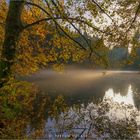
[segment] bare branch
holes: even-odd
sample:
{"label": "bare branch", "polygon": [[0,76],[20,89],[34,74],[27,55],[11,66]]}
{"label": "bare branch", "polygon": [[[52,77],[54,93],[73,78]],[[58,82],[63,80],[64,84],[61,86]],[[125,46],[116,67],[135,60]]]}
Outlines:
{"label": "bare branch", "polygon": [[[52,20],[52,18],[44,18],[42,19],[41,19],[30,24],[27,24],[27,25],[23,27],[23,31],[24,30],[30,27],[37,25],[42,22],[47,21],[45,22]],[[58,18],[54,18],[57,19],[61,19],[59,16]]]}
{"label": "bare branch", "polygon": [[[103,33],[107,35],[111,35],[111,34],[101,30],[93,26],[86,21],[76,18],[69,17],[67,18],[73,22],[81,23],[82,25],[82,23],[88,26],[101,33]],[[25,26],[23,29],[25,29],[29,27],[33,26],[40,23],[40,22],[52,20],[52,18],[43,18],[45,19],[41,19],[35,22],[36,23],[31,23],[31,26],[30,24]],[[64,17],[55,17],[53,18],[57,20],[61,19],[66,20],[66,18]]]}
{"label": "bare branch", "polygon": [[84,130],[79,134],[80,135],[76,137],[76,140],[79,140],[83,134],[86,130],[86,128],[82,129]]}
{"label": "bare branch", "polygon": [[88,129],[87,136],[85,139],[87,139],[89,135],[90,131],[92,127],[92,123],[90,123],[90,125]]}
{"label": "bare branch", "polygon": [[92,1],[104,14],[111,19],[112,23],[113,21],[115,25],[114,19],[101,7],[95,0],[92,0]]}

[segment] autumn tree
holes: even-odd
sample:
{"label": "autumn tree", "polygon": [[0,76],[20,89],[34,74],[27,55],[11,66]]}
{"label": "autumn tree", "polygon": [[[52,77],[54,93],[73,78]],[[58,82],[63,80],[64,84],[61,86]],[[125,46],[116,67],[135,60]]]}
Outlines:
{"label": "autumn tree", "polygon": [[[49,4],[46,0],[46,7],[43,5],[41,4],[45,4],[42,1],[35,3],[35,1],[31,2],[28,2],[23,0],[15,1],[11,0],[9,4],[9,8],[5,24],[5,35],[3,44],[2,48],[1,59],[1,71],[0,78],[1,76],[1,81],[5,81],[10,74],[11,76],[11,69],[16,60],[15,61],[16,55],[16,51],[19,41],[21,35],[25,29],[44,21],[53,21],[53,22],[68,38],[72,40],[76,43],[84,50],[86,50],[82,45],[71,37],[63,28],[57,20],[58,19],[65,20],[69,22],[70,22],[71,25],[73,20],[74,21],[86,24],[92,27],[93,26],[87,23],[89,22],[86,22],[80,19],[72,18],[65,16],[60,13],[59,12],[59,16],[57,16],[57,13],[52,13],[52,7],[50,7],[50,2]],[[25,9],[25,5],[29,5],[38,9],[42,12],[40,15],[40,17],[45,14],[47,17],[37,21],[32,20],[32,23],[26,23],[26,25],[24,25],[25,23],[23,22],[25,18],[24,16],[22,20],[22,14],[27,13],[28,15],[28,8]],[[23,39],[21,43],[22,44],[21,46],[25,44],[23,42],[27,40],[25,40]],[[73,26],[80,34],[80,31],[73,25]],[[32,9],[34,13],[35,10]],[[29,57],[29,55],[25,56],[28,57]],[[40,30],[42,33],[43,31],[42,29],[42,31]],[[31,51],[31,48],[27,48],[30,49]],[[30,37],[32,35],[31,33]],[[28,47],[27,43],[26,44]]]}
{"label": "autumn tree", "polygon": [[[36,71],[40,65],[45,65],[51,61],[57,61],[58,56],[64,58],[63,60],[67,60],[72,56],[69,53],[69,47],[72,52],[80,52],[79,55],[75,54],[77,61],[81,60],[81,56],[88,56],[88,58],[93,58],[92,61],[101,60],[101,63],[107,63],[105,59],[100,52],[100,49],[97,49],[100,44],[99,42],[93,47],[87,40],[83,34],[84,31],[91,35],[99,37],[103,42],[101,40],[101,44],[105,44],[106,47],[112,47],[120,45],[125,45],[127,48],[129,44],[133,44],[136,33],[136,31],[139,35],[139,21],[140,1],[128,1],[126,0],[122,2],[120,1],[99,1],[91,0],[85,1],[69,0],[62,4],[61,1],[55,0],[48,1],[46,0],[29,0],[31,1],[23,0],[10,0],[10,3],[7,5],[5,0],[3,0],[1,4],[1,11],[5,6],[5,13],[1,12],[2,23],[0,23],[0,28],[2,33],[1,38],[2,38],[1,45],[1,64],[0,71],[1,83],[7,79],[11,74],[13,66],[17,70],[23,73],[27,73],[27,69],[30,69],[32,71]],[[89,48],[86,48],[78,41],[73,37],[77,34],[83,38],[87,44]],[[53,41],[49,41],[49,45],[44,43],[46,39],[46,35],[53,31],[54,36]],[[50,46],[51,42],[56,48],[43,47],[39,47],[46,45]],[[74,31],[77,33],[72,35],[72,31]],[[59,49],[61,45],[64,49]],[[5,15],[8,8],[7,16]],[[63,33],[64,36],[60,35]],[[2,29],[5,27],[5,30]],[[115,7],[112,5],[116,5]]]}
{"label": "autumn tree", "polygon": [[[57,69],[61,69],[63,63],[71,59],[77,62],[81,61],[84,59],[90,59],[94,64],[99,63],[97,64],[107,63],[105,56],[107,50],[112,47],[121,46],[129,47],[130,44],[134,51],[139,45],[139,35],[140,33],[139,28],[140,22],[139,18],[140,10],[140,0],[115,0],[117,1],[107,0],[102,1],[100,0],[68,0],[62,5],[61,1],[55,0],[11,0],[8,4],[6,0],[1,0],[0,3],[0,83],[2,87],[0,90],[0,118],[0,128],[4,127],[7,128],[9,122],[5,122],[5,118],[8,116],[14,116],[11,120],[17,116],[17,118],[9,124],[12,128],[16,128],[14,133],[17,133],[18,128],[25,127],[28,123],[27,119],[29,114],[32,113],[32,105],[35,93],[36,93],[35,88],[28,83],[24,82],[18,82],[10,79],[10,77],[16,73],[25,74],[36,71],[40,68],[45,67],[50,63],[53,63],[53,68]],[[56,101],[52,107],[52,115],[57,115],[62,111],[58,110],[61,109],[60,103],[64,103],[61,97],[60,99]],[[38,107],[40,112],[37,119],[42,121],[41,126],[44,120],[40,120],[45,108],[46,110],[45,103],[47,101],[43,96],[43,102],[41,99],[42,107]],[[90,37],[94,36],[97,40],[90,41],[84,36],[85,31]],[[23,111],[23,117],[28,116],[21,121],[21,116],[14,113],[16,111],[18,114]],[[81,40],[77,40],[78,36],[84,41],[86,45],[83,45]],[[57,103],[59,106],[57,111],[55,107]],[[23,110],[24,106],[28,111]],[[9,134],[12,131],[7,129]],[[4,128],[3,130],[4,134],[6,132]],[[35,109],[35,117],[37,112]],[[22,132],[18,132],[19,135]]]}
{"label": "autumn tree", "polygon": [[6,78],[7,78],[10,73],[11,73],[10,71],[11,67],[14,62],[15,54],[16,44],[18,40],[22,29],[21,14],[23,9],[24,3],[25,2],[17,1],[10,1],[9,7],[9,11],[7,16],[5,28],[5,36],[2,51],[2,59],[0,65],[1,70],[0,71],[0,75],[1,79]]}

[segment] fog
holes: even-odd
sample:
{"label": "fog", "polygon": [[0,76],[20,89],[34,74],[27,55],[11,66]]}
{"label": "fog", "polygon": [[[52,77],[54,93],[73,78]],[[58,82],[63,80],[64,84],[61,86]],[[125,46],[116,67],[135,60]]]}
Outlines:
{"label": "fog", "polygon": [[53,96],[59,95],[61,94],[68,97],[68,99],[77,100],[87,100],[93,98],[101,98],[101,100],[104,96],[106,91],[111,88],[114,92],[115,93],[119,93],[123,96],[127,95],[128,89],[128,88],[131,84],[133,90],[137,90],[140,91],[140,85],[139,87],[140,80],[140,76],[139,72],[135,71],[101,71],[77,69],[68,69],[62,72],[58,72],[50,70],[42,70],[36,73],[29,76],[22,78],[25,80],[36,84],[39,88],[42,93],[46,93]]}

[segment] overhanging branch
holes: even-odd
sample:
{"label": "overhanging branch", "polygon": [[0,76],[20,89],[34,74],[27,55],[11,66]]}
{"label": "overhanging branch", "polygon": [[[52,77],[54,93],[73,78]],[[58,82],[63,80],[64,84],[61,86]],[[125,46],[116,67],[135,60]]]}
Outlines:
{"label": "overhanging branch", "polygon": [[[28,2],[24,3],[30,5],[31,5],[36,7],[43,11],[43,12],[47,14],[47,16],[49,16],[52,20],[60,29],[66,36],[77,44],[79,45],[77,46],[79,46],[84,50],[86,50],[79,42],[74,39],[61,27],[57,22],[54,17],[49,14],[45,9],[38,5],[34,3]],[[34,25],[35,25],[35,24],[34,23]]]}
{"label": "overhanging branch", "polygon": [[128,32],[132,27],[138,16],[139,10],[140,12],[140,1],[136,11],[133,19],[131,23],[126,32]]}
{"label": "overhanging branch", "polygon": [[[101,33],[107,34],[107,35],[112,35],[110,33],[105,32],[105,31],[101,30],[91,24],[92,24],[84,20],[78,19],[78,18],[72,18],[72,17],[68,17],[69,20],[77,22],[77,23],[81,23],[84,24],[88,26],[91,28]],[[47,15],[51,15],[43,8],[40,6],[34,3],[31,3],[31,2],[25,2],[25,4],[27,4],[27,5],[31,5],[36,7],[43,11],[43,12],[46,13]],[[65,17],[59,17],[58,19],[66,19]],[[41,23],[43,20],[40,21]],[[33,25],[35,25],[34,23]],[[53,20],[53,19],[50,19]],[[45,21],[45,19],[44,20]],[[57,20],[57,19],[56,20]],[[38,24],[38,23],[37,23]]]}
{"label": "overhanging branch", "polygon": [[[30,24],[25,25],[23,28],[23,30],[24,30],[33,26],[37,25],[42,22],[47,21],[45,22],[52,20],[52,18],[45,18],[41,19]],[[57,19],[62,19],[60,17],[56,17],[58,18],[54,18]]]}
{"label": "overhanging branch", "polygon": [[[25,4],[34,6],[38,8],[43,11],[43,12],[47,14],[48,17],[49,15],[49,18],[45,18],[30,24],[25,26],[24,29],[28,28],[29,27],[33,26],[40,23],[40,22],[47,21],[51,20],[54,21],[54,22],[66,36],[77,44],[83,49],[86,50],[86,48],[85,48],[76,40],[69,35],[58,23],[57,20],[61,19],[66,20],[71,20],[71,22],[74,21],[81,24],[84,24],[99,32],[109,35],[110,35],[112,34],[103,31],[95,27],[90,23],[84,20],[78,19],[79,18],[65,17],[54,17],[50,15],[50,13],[40,6],[34,3],[28,2],[25,3]],[[99,57],[101,58],[101,56],[95,51],[94,53]]]}
{"label": "overhanging branch", "polygon": [[[67,22],[71,24],[71,25],[81,36],[85,41],[90,49],[89,59],[89,61],[92,55],[92,53],[93,53],[100,58],[107,64],[106,60],[104,59],[103,58],[100,54],[95,51],[97,50],[93,50],[91,45],[88,41],[87,39],[80,31],[69,19],[70,18],[67,18],[68,17],[61,15],[63,14],[57,5],[54,1],[55,0],[51,0],[53,4],[57,10],[59,14],[66,18],[66,20]],[[58,1],[58,4],[61,8],[61,6]],[[51,10],[50,7],[49,9]]]}

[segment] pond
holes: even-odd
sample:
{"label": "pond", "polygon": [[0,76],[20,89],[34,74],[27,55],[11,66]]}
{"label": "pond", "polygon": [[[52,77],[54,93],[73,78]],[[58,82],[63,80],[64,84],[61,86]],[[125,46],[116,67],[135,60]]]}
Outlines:
{"label": "pond", "polygon": [[[68,70],[64,72],[56,72],[49,70],[43,70],[37,73],[24,78],[24,80],[34,83],[40,88],[40,94],[44,97],[37,99],[41,101],[37,101],[38,106],[39,107],[35,109],[41,110],[39,104],[42,100],[46,98],[46,95],[50,97],[54,102],[50,110],[46,109],[43,116],[44,122],[42,126],[43,131],[41,134],[40,138],[48,138],[52,139],[65,138],[80,139],[97,138],[111,138],[115,139],[117,138],[124,139],[135,138],[139,137],[140,113],[139,114],[140,102],[140,76],[139,72],[135,71],[104,71],[82,70],[77,69],[75,70]],[[33,137],[32,133],[34,132],[35,128],[38,128],[37,123],[33,116],[33,121],[32,125],[28,125],[26,133],[29,137]]]}

